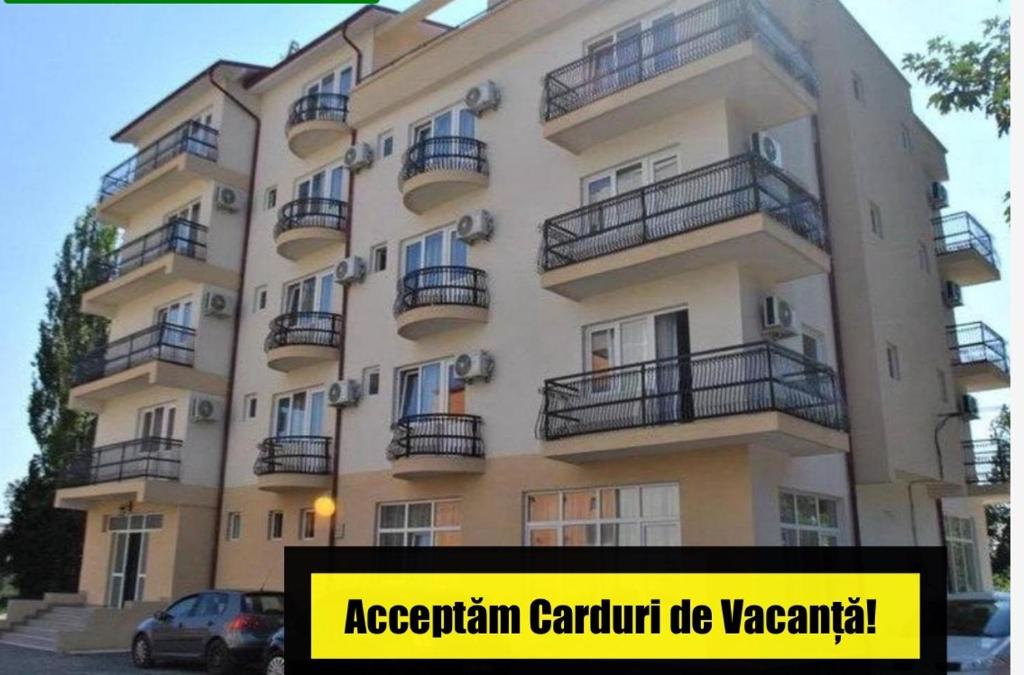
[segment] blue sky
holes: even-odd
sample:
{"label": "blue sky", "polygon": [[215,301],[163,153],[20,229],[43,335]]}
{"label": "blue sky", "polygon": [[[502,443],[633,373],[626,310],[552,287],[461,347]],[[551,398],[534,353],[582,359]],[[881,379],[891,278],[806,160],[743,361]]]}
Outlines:
{"label": "blue sky", "polygon": [[[0,186],[0,211],[6,219],[4,246],[0,247],[0,301],[5,309],[0,341],[5,385],[0,391],[0,437],[7,439],[0,457],[0,486],[22,475],[36,445],[27,428],[26,406],[33,372],[31,362],[37,343],[37,330],[58,247],[76,217],[95,196],[100,176],[127,156],[128,149],[108,141],[111,133],[219,57],[268,65],[282,58],[293,38],[304,45],[355,9],[340,5],[142,5],[0,5],[0,44],[6,45],[0,67]],[[966,290],[960,321],[984,320],[1010,340],[1009,234],[1002,218],[1002,196],[1009,186],[1009,141],[996,139],[994,123],[977,115],[957,114],[944,117],[925,107],[928,92],[915,85],[914,98],[918,113],[949,149],[951,210],[971,210],[994,236],[1003,260],[1003,281]],[[941,33],[962,41],[978,36],[983,18],[1008,13],[1009,5],[995,0],[844,0],[846,5],[894,62],[908,50],[922,50],[928,38]],[[434,18],[455,23],[482,10],[486,0],[458,0]],[[1006,390],[979,396],[985,413],[990,415],[1009,395]],[[413,0],[382,0],[381,5],[404,10]]]}

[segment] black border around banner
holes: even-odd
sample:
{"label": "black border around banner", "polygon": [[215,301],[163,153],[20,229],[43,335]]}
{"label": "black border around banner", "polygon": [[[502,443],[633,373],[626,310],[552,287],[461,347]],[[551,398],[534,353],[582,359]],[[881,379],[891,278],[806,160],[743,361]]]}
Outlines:
{"label": "black border around banner", "polygon": [[[759,547],[609,548],[510,548],[470,547],[444,548],[286,547],[285,566],[287,667],[292,675],[346,672],[474,674],[514,672],[543,673],[621,673],[642,669],[646,673],[761,672],[788,673],[946,673],[946,573],[945,550],[941,547],[787,548]],[[311,574],[329,572],[339,573],[514,572],[586,572],[849,573],[860,572],[919,573],[921,577],[920,602],[921,627],[920,660],[526,660],[519,659],[449,660],[404,658],[391,660],[311,660]]]}

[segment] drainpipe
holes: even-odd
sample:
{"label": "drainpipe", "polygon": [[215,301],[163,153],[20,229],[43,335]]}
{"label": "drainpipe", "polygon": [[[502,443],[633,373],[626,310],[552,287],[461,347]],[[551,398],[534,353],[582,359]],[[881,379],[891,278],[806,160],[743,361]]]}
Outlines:
{"label": "drainpipe", "polygon": [[210,83],[251,118],[255,124],[248,187],[248,200],[246,210],[240,269],[241,284],[234,320],[234,330],[229,368],[221,452],[219,467],[219,488],[217,496],[214,544],[211,562],[209,588],[215,588],[219,555],[223,500],[225,485],[226,461],[228,450],[233,394],[237,362],[241,316],[241,300],[246,274],[253,209],[255,198],[254,190],[261,129],[261,120],[256,114],[215,80],[212,67],[207,74]]}

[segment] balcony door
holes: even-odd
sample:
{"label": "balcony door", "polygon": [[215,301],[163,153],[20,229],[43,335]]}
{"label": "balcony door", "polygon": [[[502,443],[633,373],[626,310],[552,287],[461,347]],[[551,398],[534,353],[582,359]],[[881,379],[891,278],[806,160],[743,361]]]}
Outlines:
{"label": "balcony door", "polygon": [[[466,267],[468,263],[468,245],[456,236],[455,227],[430,233],[424,236],[408,241],[404,244],[402,277],[403,291],[418,295],[414,304],[427,304],[441,301],[441,297],[445,292],[444,287],[463,286],[459,282],[458,275],[450,271],[435,270],[423,272],[410,277],[408,275],[428,268],[449,267]],[[436,298],[428,297],[435,294]]]}
{"label": "balcony door", "polygon": [[313,312],[326,313],[331,313],[334,277],[332,272],[328,272],[308,277],[290,283],[285,286],[283,311],[288,315],[287,321],[289,326],[300,327],[321,328],[325,330],[332,330],[331,326],[327,324],[328,318],[315,316]]}
{"label": "balcony door", "polygon": [[[138,438],[145,439],[174,439],[176,410],[175,405],[161,405],[140,410]],[[155,447],[151,449],[159,449]]]}
{"label": "balcony door", "polygon": [[326,74],[306,85],[305,90],[306,95],[329,94],[335,94],[348,95],[351,89],[353,81],[353,69],[349,66],[345,66],[336,71],[332,71]]}
{"label": "balcony door", "polygon": [[297,436],[323,436],[323,423],[325,412],[325,396],[323,390],[312,390],[296,392],[279,396],[275,406],[275,416],[273,424],[273,433],[274,437]]}
{"label": "balcony door", "polygon": [[296,199],[303,200],[298,209],[300,215],[307,213],[317,215],[340,216],[340,212],[335,213],[336,205],[312,204],[304,200],[327,199],[339,202],[344,200],[345,190],[345,174],[343,166],[335,166],[322,169],[309,176],[299,180],[295,189]]}
{"label": "balcony door", "polygon": [[401,370],[399,374],[399,394],[398,417],[403,418],[417,415],[438,414],[464,414],[466,410],[465,387],[464,381],[455,374],[454,364],[443,362],[433,362]]}
{"label": "balcony door", "polygon": [[475,125],[476,117],[467,109],[461,106],[457,106],[439,113],[428,119],[414,126],[413,142],[417,143],[426,139],[453,136],[468,138],[475,138]]}
{"label": "balcony door", "polygon": [[187,353],[191,347],[191,331],[182,329],[192,329],[192,301],[188,300],[174,302],[156,310],[156,324],[163,327],[159,332],[159,340],[156,346],[164,357],[169,357],[173,360],[181,360],[187,357]]}
{"label": "balcony door", "polygon": [[601,202],[625,195],[646,185],[668,179],[678,174],[679,162],[676,151],[672,150],[612,168],[586,178],[583,182],[582,202],[584,206],[595,206],[589,213],[587,224],[590,233],[629,226],[630,230],[619,232],[621,236],[632,236],[634,228],[638,237],[644,225],[643,218],[648,218],[647,227],[660,221],[658,214],[666,209],[671,196],[657,191],[631,198],[624,198],[596,208]]}

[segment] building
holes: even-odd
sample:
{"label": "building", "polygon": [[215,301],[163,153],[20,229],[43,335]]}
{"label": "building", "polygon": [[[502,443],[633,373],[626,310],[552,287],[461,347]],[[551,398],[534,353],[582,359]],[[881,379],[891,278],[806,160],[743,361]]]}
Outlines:
{"label": "building", "polygon": [[[1009,448],[969,436],[970,392],[1009,386],[1006,346],[989,328],[954,322],[960,287],[999,279],[999,264],[986,230],[967,214],[947,215],[945,149],[912,112],[908,83],[837,0],[502,1],[458,28],[429,21],[444,0],[422,0],[403,13],[367,7],[271,68],[219,60],[113,136],[138,153],[104,178],[98,216],[122,228],[124,245],[103,267],[82,308],[111,318],[111,342],[80,366],[70,405],[99,413],[96,446],[71,467],[55,504],[89,513],[80,589],[89,605],[159,602],[208,585],[281,588],[285,545],[948,545],[954,589],[990,586],[983,503],[1008,498]],[[312,503],[324,494],[336,498],[337,514],[317,516]]]}

